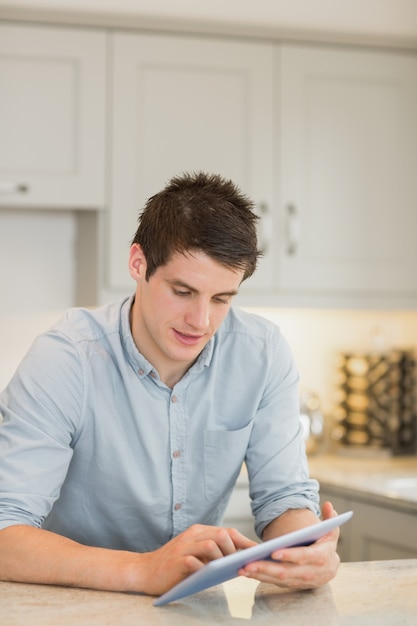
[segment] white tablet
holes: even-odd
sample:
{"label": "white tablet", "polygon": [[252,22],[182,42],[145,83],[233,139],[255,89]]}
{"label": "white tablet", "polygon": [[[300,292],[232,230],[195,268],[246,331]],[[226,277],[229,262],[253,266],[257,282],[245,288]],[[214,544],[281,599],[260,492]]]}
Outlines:
{"label": "white tablet", "polygon": [[179,583],[155,600],[154,606],[160,606],[219,584],[238,576],[238,571],[243,567],[252,562],[267,559],[275,551],[279,549],[303,545],[310,545],[330,531],[348,521],[353,515],[352,510],[318,523],[259,544],[212,561]]}

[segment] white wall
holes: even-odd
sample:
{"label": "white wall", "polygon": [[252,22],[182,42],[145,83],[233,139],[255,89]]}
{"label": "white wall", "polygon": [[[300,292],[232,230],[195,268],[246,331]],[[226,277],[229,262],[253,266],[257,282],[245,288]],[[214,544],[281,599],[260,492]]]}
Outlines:
{"label": "white wall", "polygon": [[1,209],[0,214],[0,389],[4,386],[35,336],[49,326],[60,314],[65,309],[74,303],[75,276],[75,218],[70,212],[7,210]]}
{"label": "white wall", "polygon": [[417,311],[356,311],[309,309],[252,309],[246,309],[260,314],[273,321],[281,328],[292,348],[300,374],[301,389],[317,392],[321,401],[324,412],[330,415],[335,404],[336,379],[335,372],[338,354],[345,351],[364,352],[397,348],[417,350]]}
{"label": "white wall", "polygon": [[74,298],[75,246],[75,219],[71,213],[66,212],[12,209],[8,211],[1,209],[0,214],[0,317],[26,313],[38,313],[68,306],[72,303]]}

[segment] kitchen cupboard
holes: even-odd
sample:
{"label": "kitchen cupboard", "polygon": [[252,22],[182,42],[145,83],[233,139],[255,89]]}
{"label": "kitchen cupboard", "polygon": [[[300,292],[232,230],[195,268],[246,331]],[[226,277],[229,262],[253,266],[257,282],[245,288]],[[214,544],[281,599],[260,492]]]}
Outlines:
{"label": "kitchen cupboard", "polygon": [[312,302],[331,296],[336,303],[341,295],[350,302],[416,302],[417,290],[416,268],[417,264],[417,57],[416,53],[302,45],[282,45],[281,49],[280,116],[281,179],[280,219],[283,236],[279,250],[279,287],[283,293],[309,295]]}
{"label": "kitchen cupboard", "polygon": [[404,510],[399,506],[395,506],[395,502],[389,506],[371,503],[359,497],[348,495],[340,495],[340,489],[334,492],[331,488],[322,486],[320,490],[321,501],[330,500],[338,513],[353,509],[354,514],[350,522],[341,528],[340,541],[338,551],[342,561],[354,561],[385,560],[417,557],[417,540],[416,531],[417,517],[416,513]]}
{"label": "kitchen cupboard", "polygon": [[111,290],[131,290],[132,282],[126,269],[129,243],[137,227],[137,217],[147,198],[159,191],[170,178],[185,171],[203,170],[229,177],[254,199],[263,218],[260,230],[260,240],[265,252],[259,272],[251,281],[251,286],[271,290],[274,283],[274,275],[271,212],[273,208],[275,124],[274,95],[274,44],[220,39],[117,32],[111,36],[112,52],[112,120],[111,157],[112,179],[107,231],[108,241],[108,284]]}
{"label": "kitchen cupboard", "polygon": [[126,267],[129,244],[137,225],[137,217],[147,198],[160,189],[171,176],[184,171],[204,169],[230,177],[254,200],[260,216],[259,237],[264,254],[257,273],[243,285],[237,304],[262,306],[417,307],[417,210],[417,57],[415,53],[319,44],[287,43],[209,36],[160,34],[97,28],[28,25],[23,23],[0,23],[0,207],[107,209],[95,222],[95,238],[100,248],[97,262],[98,299],[102,301],[131,292],[133,286]]}
{"label": "kitchen cupboard", "polygon": [[0,206],[10,207],[71,208],[99,208],[105,205],[106,61],[106,33],[102,31],[5,23],[0,23]]}
{"label": "kitchen cupboard", "polygon": [[241,473],[232,492],[231,496],[223,517],[223,526],[228,527],[234,527],[247,537],[255,541],[259,541],[254,528],[254,520],[251,509],[250,500],[248,478],[246,467],[243,465]]}
{"label": "kitchen cupboard", "polygon": [[[353,517],[352,517],[347,524],[342,525],[340,528],[340,532],[337,551],[342,562],[343,561],[348,561],[352,560],[350,557],[350,552],[352,543],[351,536]],[[335,510],[340,514],[350,510],[355,510],[354,511],[354,517],[356,517],[356,507],[353,509],[353,505],[345,498],[332,492],[328,493],[324,488],[320,487],[320,496],[321,504],[327,500],[331,502]]]}
{"label": "kitchen cupboard", "polygon": [[128,245],[136,225],[136,216],[147,198],[162,186],[172,174],[191,169],[214,170],[234,179],[256,202],[261,215],[260,240],[265,253],[257,272],[242,288],[237,304],[377,307],[415,306],[417,302],[417,245],[417,178],[415,174],[417,155],[417,58],[415,54],[325,46],[256,43],[161,35],[116,33],[113,37],[112,187],[107,231],[109,236],[108,283],[111,290],[131,290],[131,282],[125,268]]}
{"label": "kitchen cupboard", "polygon": [[[338,548],[338,553],[342,561],[362,561],[413,558],[417,558],[417,538],[416,534],[417,512],[414,502],[393,497],[381,498],[381,494],[366,491],[366,487],[372,489],[372,475],[367,482],[366,475],[361,469],[358,482],[357,474],[353,473],[345,488],[337,484],[329,484],[320,479],[320,500],[322,505],[328,499],[339,514],[351,510],[355,513],[349,522],[341,527]],[[256,540],[253,518],[251,511],[247,470],[243,467],[224,515],[223,525],[236,527],[239,531]],[[324,467],[338,484],[343,475],[337,459],[315,457],[309,460],[320,476]],[[394,475],[400,471],[400,462],[388,462],[380,475],[387,477]],[[348,491],[352,481],[357,485],[356,492]],[[365,488],[360,487],[363,479]],[[411,460],[408,467],[414,467]],[[353,461],[353,468],[357,466]],[[312,476],[316,475],[314,470]]]}

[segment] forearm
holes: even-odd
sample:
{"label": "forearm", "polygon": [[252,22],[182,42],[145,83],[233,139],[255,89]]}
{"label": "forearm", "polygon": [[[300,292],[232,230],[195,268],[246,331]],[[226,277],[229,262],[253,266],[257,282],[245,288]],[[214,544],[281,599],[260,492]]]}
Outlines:
{"label": "forearm", "polygon": [[0,531],[0,580],[10,581],[71,586],[105,590],[122,591],[146,591],[145,566],[146,555],[129,552],[84,546],[69,539],[48,531],[22,525],[15,525]]}
{"label": "forearm", "polygon": [[287,511],[275,519],[269,524],[265,528],[263,532],[263,540],[265,541],[285,534],[305,527],[316,523],[320,521],[318,517],[311,511],[307,509],[292,509]]}
{"label": "forearm", "polygon": [[252,546],[254,542],[244,536],[236,530],[196,524],[153,552],[139,553],[84,546],[57,534],[23,525],[8,527],[0,532],[0,580],[9,581],[72,586],[103,590],[140,592],[152,595],[160,595],[189,575],[203,566],[207,562]]}

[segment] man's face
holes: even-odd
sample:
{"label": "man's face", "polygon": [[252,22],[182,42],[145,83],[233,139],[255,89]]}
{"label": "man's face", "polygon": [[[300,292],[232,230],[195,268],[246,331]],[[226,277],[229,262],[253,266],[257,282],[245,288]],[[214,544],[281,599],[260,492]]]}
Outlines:
{"label": "man's face", "polygon": [[137,283],[136,296],[131,319],[133,337],[140,351],[157,370],[165,382],[173,377],[179,379],[196,359],[206,344],[213,336],[222,323],[230,308],[232,299],[237,292],[244,275],[243,270],[234,271],[225,267],[200,251],[195,251],[185,254],[176,253],[165,266],[160,266],[146,282],[146,260],[139,245],[135,244],[131,247],[130,262],[130,273]]}

